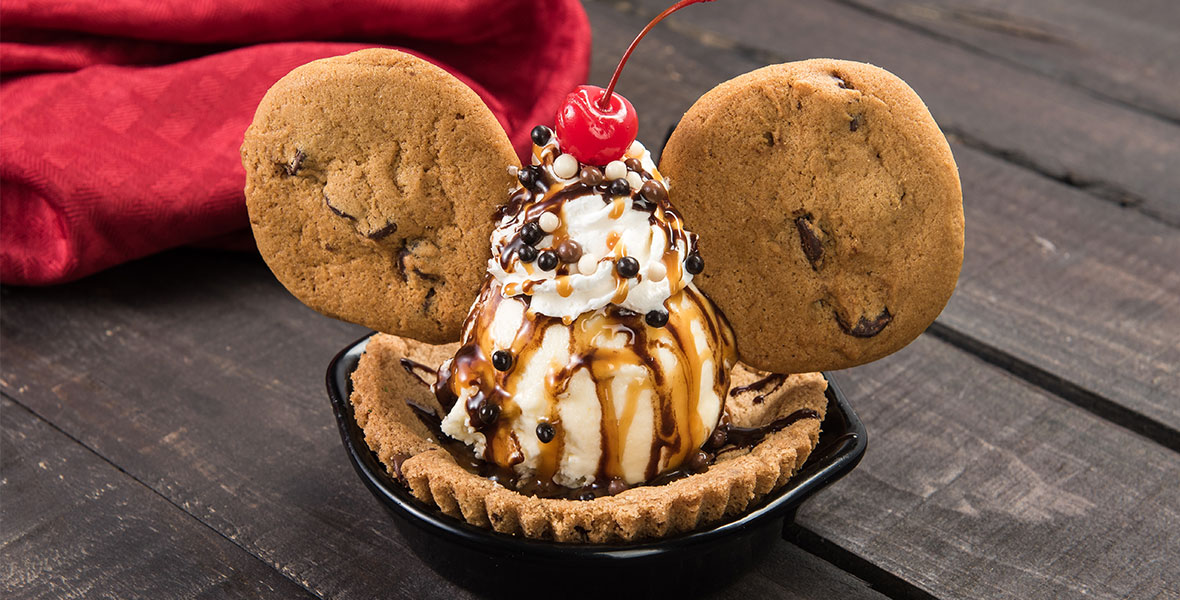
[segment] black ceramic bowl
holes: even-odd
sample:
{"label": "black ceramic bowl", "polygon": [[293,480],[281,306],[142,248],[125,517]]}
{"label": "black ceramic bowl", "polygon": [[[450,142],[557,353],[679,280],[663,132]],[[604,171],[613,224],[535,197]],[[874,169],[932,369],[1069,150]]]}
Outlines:
{"label": "black ceramic bowl", "polygon": [[865,451],[867,439],[863,424],[830,379],[827,394],[829,403],[819,442],[801,471],[784,486],[742,517],[695,532],[655,541],[622,545],[583,545],[523,539],[472,526],[422,503],[392,478],[365,443],[362,429],[356,424],[350,402],[351,376],[368,342],[368,336],[342,350],[330,363],[327,374],[327,387],[348,456],[366,486],[395,517],[396,526],[418,556],[440,574],[462,586],[485,595],[530,596],[548,590],[544,595],[562,598],[573,596],[613,597],[618,596],[659,597],[672,592],[698,593],[725,585],[756,563],[791,523],[799,503],[854,468]]}

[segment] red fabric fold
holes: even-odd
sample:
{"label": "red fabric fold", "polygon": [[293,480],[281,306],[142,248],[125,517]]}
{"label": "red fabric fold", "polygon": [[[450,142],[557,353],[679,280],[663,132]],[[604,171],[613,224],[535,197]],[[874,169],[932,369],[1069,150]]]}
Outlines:
{"label": "red fabric fold", "polygon": [[522,157],[528,152],[531,126],[550,122],[563,96],[585,80],[589,64],[590,32],[586,16],[577,0],[317,0],[282,3],[228,0],[94,0],[66,3],[5,1],[0,21],[0,279],[9,285],[62,283],[167,248],[222,239],[247,225],[239,151],[242,137],[264,92],[298,64],[375,45],[398,47],[437,63],[475,89],[497,116]]}

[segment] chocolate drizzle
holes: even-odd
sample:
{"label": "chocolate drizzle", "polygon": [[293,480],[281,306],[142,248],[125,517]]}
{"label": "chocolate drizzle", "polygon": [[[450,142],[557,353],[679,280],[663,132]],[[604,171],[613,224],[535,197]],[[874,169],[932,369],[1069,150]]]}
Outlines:
{"label": "chocolate drizzle", "polygon": [[780,389],[787,379],[787,375],[783,374],[771,374],[766,377],[747,385],[731,389],[729,395],[735,397],[743,393],[754,391],[759,393],[752,399],[752,403],[756,404],[760,404],[764,402],[766,397]]}
{"label": "chocolate drizzle", "polygon": [[816,411],[809,409],[800,409],[785,417],[776,420],[764,426],[751,428],[737,427],[728,422],[718,427],[725,432],[725,445],[714,449],[720,451],[728,447],[741,448],[753,447],[768,435],[781,430],[799,421],[806,419],[819,419],[820,415]]}
{"label": "chocolate drizzle", "polygon": [[406,358],[400,358],[399,363],[406,372],[425,385],[430,385],[432,384],[419,373],[424,373],[430,376],[436,376],[436,370],[428,366]]}

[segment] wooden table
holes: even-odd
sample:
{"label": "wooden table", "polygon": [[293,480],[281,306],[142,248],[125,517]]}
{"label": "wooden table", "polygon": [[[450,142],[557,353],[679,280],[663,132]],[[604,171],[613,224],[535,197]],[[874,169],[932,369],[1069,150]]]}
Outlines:
{"label": "wooden table", "polygon": [[[720,81],[768,63],[822,56],[871,61],[903,77],[921,94],[949,137],[962,174],[968,228],[966,261],[956,294],[936,324],[914,344],[883,361],[835,375],[870,431],[870,448],[859,469],[803,506],[795,527],[764,563],[717,596],[735,598],[1010,597],[1180,598],[1180,79],[1180,11],[1172,0],[1113,3],[1094,0],[813,0],[792,2],[725,0],[684,10],[647,36],[619,85],[642,114],[641,138],[656,146],[692,101]],[[255,255],[182,249],[126,265],[73,284],[41,289],[2,289],[2,577],[3,597],[463,598],[472,596],[441,579],[415,558],[346,462],[321,382],[328,359],[365,331],[312,313],[287,294]],[[667,0],[640,0],[630,3],[586,2],[596,37],[592,82],[604,84],[627,41]]]}

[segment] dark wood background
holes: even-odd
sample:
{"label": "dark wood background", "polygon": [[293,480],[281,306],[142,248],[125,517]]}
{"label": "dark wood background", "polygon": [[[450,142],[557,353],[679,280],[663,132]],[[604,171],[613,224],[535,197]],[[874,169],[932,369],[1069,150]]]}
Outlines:
{"label": "dark wood background", "polygon": [[[812,0],[792,2],[725,0],[684,10],[653,31],[636,53],[618,88],[642,114],[640,138],[655,147],[694,99],[721,81],[765,64],[814,57],[852,58],[883,66],[905,79],[924,98],[949,138],[961,171],[968,225],[966,262],[956,295],[930,332],[893,357],[836,376],[871,432],[870,450],[857,470],[804,505],[793,530],[753,572],[716,596],[806,598],[1180,598],[1180,79],[1180,6],[1173,0]],[[317,315],[289,296],[255,255],[179,249],[70,284],[40,289],[3,287],[0,303],[2,460],[0,479],[0,588],[6,598],[189,597],[300,598],[469,598],[416,560],[345,460],[323,388],[323,371],[335,352],[365,331]],[[626,44],[666,0],[589,1],[585,5],[596,35],[591,82],[604,84]]]}

